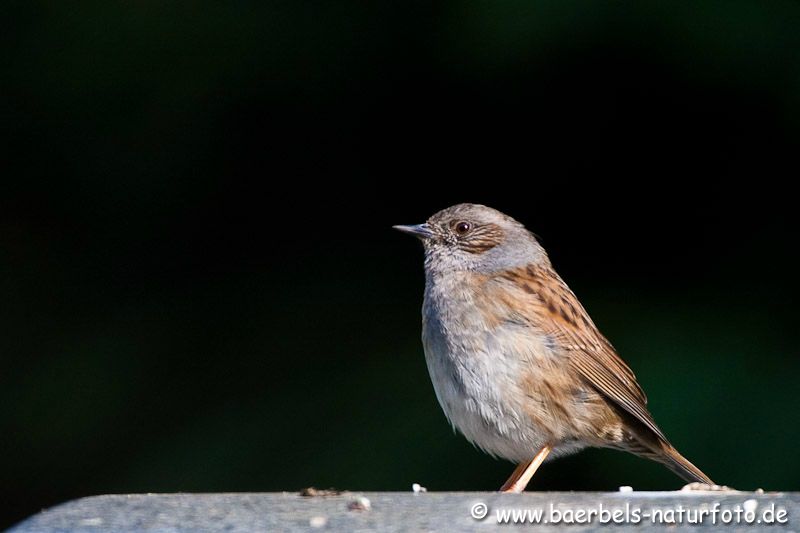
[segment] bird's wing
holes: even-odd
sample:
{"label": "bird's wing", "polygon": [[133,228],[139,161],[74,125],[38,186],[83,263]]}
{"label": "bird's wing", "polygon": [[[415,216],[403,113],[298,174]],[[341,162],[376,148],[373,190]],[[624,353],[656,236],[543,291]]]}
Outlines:
{"label": "bird's wing", "polygon": [[523,301],[525,319],[549,336],[568,354],[569,364],[592,386],[618,406],[628,412],[662,439],[668,441],[646,408],[647,400],[632,371],[618,355],[613,347],[598,330],[585,310],[571,290],[550,267],[529,266],[515,271],[508,271],[501,276],[506,282],[505,287],[510,289]]}

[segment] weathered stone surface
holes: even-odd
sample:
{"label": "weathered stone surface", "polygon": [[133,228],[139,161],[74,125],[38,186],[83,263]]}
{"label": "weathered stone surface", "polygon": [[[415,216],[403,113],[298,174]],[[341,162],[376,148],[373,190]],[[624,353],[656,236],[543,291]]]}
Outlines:
{"label": "weathered stone surface", "polygon": [[[632,531],[660,529],[666,531],[708,529],[751,532],[769,528],[771,532],[800,530],[800,493],[690,492],[543,493],[532,492],[516,495],[492,493],[398,493],[347,492],[337,495],[304,496],[294,493],[163,494],[103,495],[74,500],[39,513],[11,529],[12,533],[80,532],[189,532],[212,531],[241,532],[270,531],[483,531],[498,526],[498,513],[518,511],[542,512],[539,531],[553,531],[566,525],[569,531]],[[529,523],[524,526],[508,524],[504,528],[531,527]],[[476,519],[471,514],[482,515],[486,508],[486,518]],[[705,511],[702,525],[694,524]],[[776,523],[784,510],[784,524]],[[735,519],[737,507],[741,509],[739,521]],[[523,515],[522,519],[535,519],[533,515]],[[766,525],[771,518],[776,524]],[[727,517],[731,523],[721,523]],[[754,524],[745,523],[750,517]]]}

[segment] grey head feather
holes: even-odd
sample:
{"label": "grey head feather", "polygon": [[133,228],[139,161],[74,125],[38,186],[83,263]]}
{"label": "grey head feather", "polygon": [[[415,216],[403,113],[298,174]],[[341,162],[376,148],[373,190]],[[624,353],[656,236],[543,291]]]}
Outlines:
{"label": "grey head feather", "polygon": [[[440,211],[429,218],[426,224],[433,233],[433,238],[424,239],[426,272],[430,275],[439,275],[456,271],[470,271],[487,274],[532,264],[549,267],[549,260],[545,251],[532,233],[516,220],[495,209],[479,204],[461,203]],[[456,230],[458,223],[468,223],[471,229],[460,236]]]}

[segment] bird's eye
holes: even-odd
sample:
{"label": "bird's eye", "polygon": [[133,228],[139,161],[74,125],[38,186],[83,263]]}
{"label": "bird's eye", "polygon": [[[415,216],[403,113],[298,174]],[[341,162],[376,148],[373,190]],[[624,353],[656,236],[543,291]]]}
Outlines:
{"label": "bird's eye", "polygon": [[455,232],[459,235],[463,235],[470,231],[472,227],[471,223],[464,221],[460,221],[462,222],[458,222],[455,226]]}

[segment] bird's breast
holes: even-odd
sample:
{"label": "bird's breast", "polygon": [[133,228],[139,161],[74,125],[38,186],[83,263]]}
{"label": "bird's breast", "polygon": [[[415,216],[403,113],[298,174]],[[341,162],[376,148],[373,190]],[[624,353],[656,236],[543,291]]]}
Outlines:
{"label": "bird's breast", "polygon": [[423,309],[423,343],[430,376],[439,402],[449,421],[471,441],[490,453],[515,460],[543,441],[545,432],[535,426],[526,410],[525,376],[536,366],[536,360],[546,356],[546,342],[528,326],[511,320],[496,310],[477,279],[456,275],[427,281]]}

